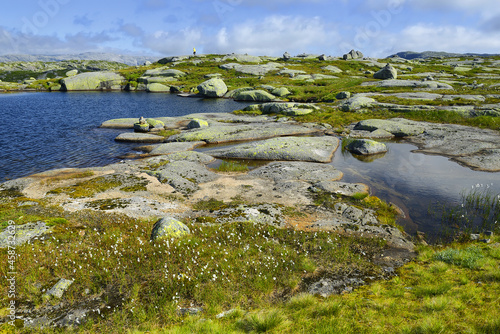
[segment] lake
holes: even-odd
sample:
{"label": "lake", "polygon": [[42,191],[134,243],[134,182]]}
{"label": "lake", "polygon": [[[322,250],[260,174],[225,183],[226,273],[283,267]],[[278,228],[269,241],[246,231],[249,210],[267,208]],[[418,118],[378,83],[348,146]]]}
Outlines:
{"label": "lake", "polygon": [[100,124],[109,119],[134,117],[173,117],[196,113],[212,112],[210,113],[229,112],[246,107],[249,103],[241,103],[226,99],[211,99],[181,98],[172,94],[127,93],[123,92],[71,92],[69,93],[28,93],[0,94],[0,113],[5,125],[0,128],[0,182],[56,168],[101,166],[119,161],[119,156],[129,153],[137,144],[116,143],[114,139],[122,130],[98,128]]}
{"label": "lake", "polygon": [[[138,144],[115,143],[114,139],[119,133],[130,130],[105,129],[98,127],[104,121],[116,118],[126,118],[180,116],[194,113],[217,112],[229,112],[246,107],[249,103],[241,103],[225,99],[211,99],[181,98],[175,95],[165,94],[110,92],[73,92],[69,93],[36,93],[0,94],[0,108],[4,126],[0,128],[0,182],[56,168],[101,166],[119,161],[121,156],[131,152]],[[344,173],[343,182],[362,182],[370,186],[373,194],[398,205],[408,217],[400,221],[408,232],[425,231],[431,234],[439,233],[435,217],[429,214],[429,209],[445,204],[460,205],[461,193],[473,188],[489,189],[500,194],[500,174],[474,171],[440,156],[426,155],[413,152],[417,147],[401,141],[387,143],[389,150],[381,159],[361,159],[338,149],[331,164]]]}

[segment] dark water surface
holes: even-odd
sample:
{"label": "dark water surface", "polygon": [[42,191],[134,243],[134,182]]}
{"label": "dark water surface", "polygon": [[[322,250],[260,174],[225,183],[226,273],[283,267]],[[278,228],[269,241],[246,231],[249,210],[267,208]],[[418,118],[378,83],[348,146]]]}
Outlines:
{"label": "dark water surface", "polygon": [[0,94],[0,113],[3,125],[0,129],[0,182],[56,168],[101,166],[119,161],[118,156],[128,153],[138,144],[115,143],[114,139],[118,134],[129,130],[106,129],[98,128],[102,122],[110,119],[134,117],[162,117],[181,116],[193,113],[216,112],[229,112],[246,107],[249,103],[239,103],[232,100],[214,99],[181,98],[175,95],[162,94],[112,92],[81,92],[61,93],[30,93]]}

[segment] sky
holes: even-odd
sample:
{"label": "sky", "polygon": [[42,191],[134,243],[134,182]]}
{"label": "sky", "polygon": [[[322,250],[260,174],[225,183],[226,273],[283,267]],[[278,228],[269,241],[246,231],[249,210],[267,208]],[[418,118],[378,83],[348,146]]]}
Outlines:
{"label": "sky", "polygon": [[400,51],[432,51],[488,53],[500,53],[500,6],[497,0],[258,0],[79,0],[19,0],[10,2],[0,10],[0,54],[69,54],[87,52],[106,52],[136,55],[167,56],[191,54],[194,46],[199,53],[245,53],[261,56],[280,56],[285,52],[295,55],[303,53],[339,56],[354,49],[372,57],[385,57]]}

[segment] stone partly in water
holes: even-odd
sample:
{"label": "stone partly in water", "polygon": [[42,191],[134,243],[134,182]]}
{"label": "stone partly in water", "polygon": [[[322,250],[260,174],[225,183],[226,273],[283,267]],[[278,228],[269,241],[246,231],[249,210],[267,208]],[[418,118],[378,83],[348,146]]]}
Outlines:
{"label": "stone partly in water", "polygon": [[153,241],[164,238],[178,238],[190,234],[189,228],[181,222],[171,217],[166,217],[161,219],[154,224],[150,239]]}
{"label": "stone partly in water", "polygon": [[397,71],[389,62],[386,66],[374,74],[373,77],[376,79],[388,80],[389,79],[397,79]]}
{"label": "stone partly in water", "polygon": [[146,91],[153,93],[169,93],[170,91],[170,87],[163,84],[157,83],[152,83],[147,85]]}
{"label": "stone partly in water", "polygon": [[194,119],[188,123],[187,128],[190,129],[205,128],[210,126],[206,120],[198,119]]}
{"label": "stone partly in water", "polygon": [[217,78],[213,78],[211,79],[206,81],[201,84],[197,87],[198,91],[203,95],[207,97],[222,97],[226,94],[228,90],[226,85],[222,79]]}
{"label": "stone partly in water", "polygon": [[161,142],[165,140],[165,138],[164,137],[151,134],[135,133],[124,133],[122,134],[121,134],[114,139],[117,141],[131,142],[144,143],[148,143]]}
{"label": "stone partly in water", "polygon": [[355,139],[346,146],[346,149],[353,153],[363,155],[370,155],[383,153],[387,152],[387,148],[385,144],[373,140],[365,139]]}
{"label": "stone partly in water", "polygon": [[80,74],[67,78],[61,80],[61,90],[66,91],[78,91],[101,90],[120,90],[122,85],[125,85],[126,81],[122,76],[116,73],[112,72],[89,72]]}

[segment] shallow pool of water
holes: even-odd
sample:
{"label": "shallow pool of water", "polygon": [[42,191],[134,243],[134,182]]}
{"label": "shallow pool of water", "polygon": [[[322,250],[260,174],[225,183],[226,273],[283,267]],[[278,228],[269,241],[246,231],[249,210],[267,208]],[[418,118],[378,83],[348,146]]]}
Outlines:
{"label": "shallow pool of water", "polygon": [[500,195],[500,173],[496,173],[475,171],[460,165],[444,157],[413,152],[418,147],[405,143],[386,142],[389,150],[384,156],[372,161],[358,158],[349,153],[338,150],[335,155],[332,164],[344,173],[343,182],[361,182],[369,185],[374,195],[398,205],[405,213],[407,217],[400,222],[408,232],[424,231],[430,234],[437,234],[440,230],[440,226],[436,224],[437,217],[430,213],[438,207],[444,205],[460,205],[461,195],[473,188],[488,189]]}

